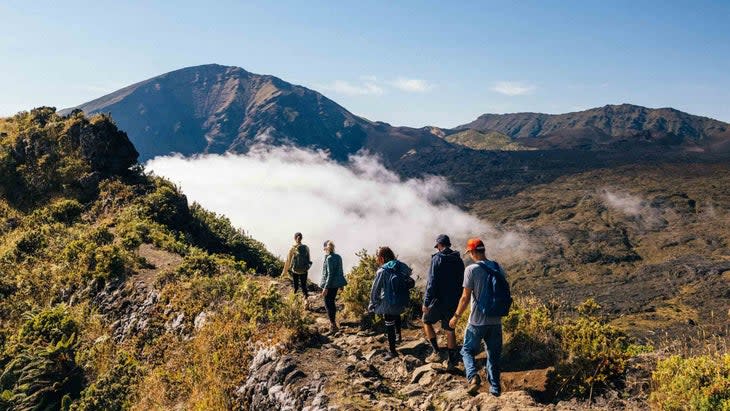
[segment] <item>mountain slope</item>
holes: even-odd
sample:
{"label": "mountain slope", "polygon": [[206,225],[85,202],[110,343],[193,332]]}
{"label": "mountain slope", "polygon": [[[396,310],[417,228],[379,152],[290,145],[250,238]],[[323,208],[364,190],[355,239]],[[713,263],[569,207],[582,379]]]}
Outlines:
{"label": "mountain slope", "polygon": [[276,144],[289,143],[313,148],[329,150],[334,158],[343,159],[363,148],[377,152],[390,160],[396,159],[410,150],[425,146],[446,146],[447,144],[426,130],[391,126],[384,123],[375,123],[354,115],[328,98],[307,88],[291,84],[273,76],[253,74],[241,68],[211,64],[180,69],[132,85],[77,107],[88,114],[110,112],[120,127],[126,131],[139,151],[141,160],[176,152],[188,155],[198,153],[245,152],[249,146],[259,141],[265,141]]}
{"label": "mountain slope", "polygon": [[470,123],[457,127],[460,130],[470,129],[483,132],[490,131],[497,131],[508,135],[521,143],[543,148],[563,148],[591,143],[608,143],[623,139],[634,140],[640,138],[665,145],[677,145],[682,144],[711,150],[728,148],[730,137],[730,124],[709,118],[691,115],[671,108],[652,109],[628,104],[610,105],[578,112],[555,115],[539,113],[485,114]]}

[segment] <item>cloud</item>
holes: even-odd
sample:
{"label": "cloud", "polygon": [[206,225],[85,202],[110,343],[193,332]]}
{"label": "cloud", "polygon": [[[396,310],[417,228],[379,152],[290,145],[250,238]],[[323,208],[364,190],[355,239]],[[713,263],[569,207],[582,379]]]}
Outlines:
{"label": "cloud", "polygon": [[661,228],[665,222],[662,217],[662,211],[654,207],[640,197],[623,192],[605,188],[600,193],[600,197],[608,208],[630,217],[641,226],[652,229]]}
{"label": "cloud", "polygon": [[354,83],[342,80],[336,80],[329,84],[322,85],[319,87],[323,90],[335,93],[353,96],[370,95],[381,95],[384,93],[384,89],[374,81],[365,79],[358,83]]}
{"label": "cloud", "polygon": [[532,93],[536,88],[534,85],[532,85],[520,82],[508,81],[499,81],[494,84],[492,90],[498,93],[509,96],[514,96],[527,95]]}
{"label": "cloud", "polygon": [[294,232],[301,231],[312,252],[314,264],[309,276],[315,281],[320,277],[322,262],[321,243],[333,239],[347,269],[357,264],[355,253],[364,248],[373,253],[378,246],[389,245],[422,279],[428,266],[436,235],[448,233],[458,251],[470,236],[482,236],[492,256],[501,261],[508,261],[524,254],[528,248],[526,237],[520,233],[500,231],[489,224],[463,211],[447,200],[452,193],[448,182],[439,176],[404,180],[384,167],[378,158],[368,155],[353,155],[347,164],[335,163],[325,153],[290,147],[256,146],[246,155],[205,155],[189,158],[179,156],[159,157],[147,162],[146,168],[179,184],[188,198],[215,212],[225,214],[237,226],[264,243],[276,254],[284,256],[291,245]]}
{"label": "cloud", "polygon": [[422,93],[430,91],[434,86],[425,80],[412,78],[399,77],[395,80],[389,83],[394,87],[402,91],[416,93]]}

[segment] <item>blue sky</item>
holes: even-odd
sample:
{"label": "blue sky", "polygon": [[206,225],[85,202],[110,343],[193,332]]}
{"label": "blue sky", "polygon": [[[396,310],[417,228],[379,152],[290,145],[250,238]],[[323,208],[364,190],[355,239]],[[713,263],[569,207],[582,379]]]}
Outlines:
{"label": "blue sky", "polygon": [[295,1],[259,2],[225,1],[132,1],[58,2],[9,0],[0,4],[0,116],[41,105],[74,106],[138,81],[182,67],[210,63],[240,66],[252,72],[268,74],[318,90],[358,115],[399,125],[448,127],[472,121],[478,114],[526,111],[558,113],[623,102],[655,107],[670,107],[730,122],[730,1],[497,1],[438,2],[434,1]]}

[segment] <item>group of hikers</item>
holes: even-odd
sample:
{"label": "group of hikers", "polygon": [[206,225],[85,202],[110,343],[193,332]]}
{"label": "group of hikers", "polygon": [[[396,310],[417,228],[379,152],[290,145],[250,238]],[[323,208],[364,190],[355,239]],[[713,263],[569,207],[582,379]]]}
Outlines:
{"label": "group of hikers", "polygon": [[[474,238],[467,240],[466,253],[474,263],[466,267],[459,252],[452,249],[449,235],[442,234],[437,237],[435,247],[437,251],[432,257],[421,309],[424,335],[431,345],[432,352],[426,359],[427,363],[446,363],[447,369],[454,370],[458,362],[456,327],[461,316],[470,308],[468,321],[460,354],[463,361],[469,393],[474,394],[479,390],[481,382],[475,358],[481,351],[483,343],[488,355],[486,365],[490,394],[500,396],[500,359],[502,348],[502,324],[501,317],[507,315],[512,301],[505,271],[494,261],[487,259],[485,246],[481,239]],[[383,317],[385,325],[389,349],[385,359],[392,359],[398,356],[397,345],[401,343],[401,316],[410,304],[410,290],[415,286],[411,267],[399,260],[391,248],[384,246],[377,249],[376,254],[378,269],[372,285],[368,311]],[[347,284],[344,273],[342,259],[335,251],[334,242],[327,240],[323,245],[325,255],[320,285],[331,327],[330,332],[337,333],[335,298],[339,290]],[[306,299],[308,295],[307,276],[312,264],[308,247],[302,243],[302,233],[296,233],[294,237],[295,243],[288,253],[283,273],[291,276],[295,294],[300,288]],[[438,323],[447,336],[446,350],[439,346],[434,326]]]}

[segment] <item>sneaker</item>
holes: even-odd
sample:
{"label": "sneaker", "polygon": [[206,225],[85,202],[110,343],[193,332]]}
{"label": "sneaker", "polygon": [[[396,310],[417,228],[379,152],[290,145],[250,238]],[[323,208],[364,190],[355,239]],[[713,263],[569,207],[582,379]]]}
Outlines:
{"label": "sneaker", "polygon": [[441,363],[445,360],[445,356],[443,352],[441,351],[437,351],[439,352],[434,352],[426,358],[426,362],[429,363]]}
{"label": "sneaker", "polygon": [[469,395],[476,395],[478,392],[481,384],[481,380],[479,376],[480,375],[476,375],[468,382],[468,386],[467,391]]}
{"label": "sneaker", "polygon": [[490,387],[490,394],[496,397],[499,397],[501,394],[500,388]]}
{"label": "sneaker", "polygon": [[398,353],[396,352],[387,351],[383,358],[387,361],[394,359],[398,357]]}

